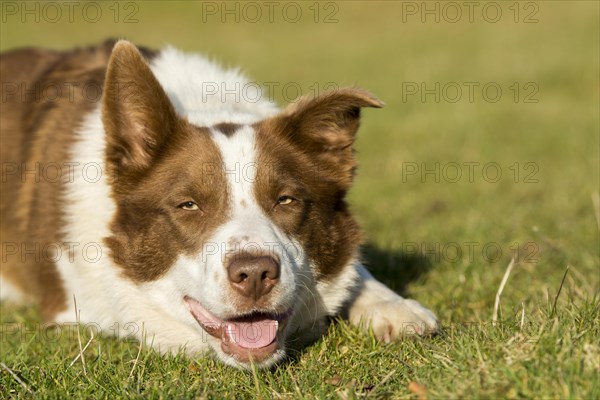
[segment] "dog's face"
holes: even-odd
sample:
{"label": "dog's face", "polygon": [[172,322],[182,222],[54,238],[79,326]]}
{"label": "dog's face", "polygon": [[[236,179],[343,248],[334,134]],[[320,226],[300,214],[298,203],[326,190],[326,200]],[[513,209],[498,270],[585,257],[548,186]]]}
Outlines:
{"label": "dog's face", "polygon": [[106,157],[117,211],[111,226],[112,234],[106,240],[115,262],[155,307],[200,331],[222,360],[232,365],[245,366],[252,362],[264,367],[284,357],[286,340],[291,334],[301,307],[312,307],[304,299],[315,294],[317,282],[332,279],[355,255],[360,238],[357,226],[348,213],[344,197],[351,183],[355,167],[352,146],[359,121],[360,107],[381,107],[381,103],[366,92],[356,89],[339,90],[313,99],[302,99],[277,116],[249,125],[235,125],[227,121],[213,126],[197,126],[178,116],[164,91],[134,46],[121,42],[116,45],[108,68],[103,99],[103,121],[107,137]]}

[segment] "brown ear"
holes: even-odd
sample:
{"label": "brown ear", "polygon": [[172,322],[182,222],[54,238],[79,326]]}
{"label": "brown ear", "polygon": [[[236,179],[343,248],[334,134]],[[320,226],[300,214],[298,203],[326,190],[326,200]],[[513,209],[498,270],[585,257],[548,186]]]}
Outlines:
{"label": "brown ear", "polygon": [[302,98],[297,102],[289,106],[278,118],[279,129],[303,150],[317,155],[319,159],[319,169],[325,173],[330,172],[339,183],[345,186],[351,183],[355,165],[352,146],[359,126],[360,118],[360,109],[364,107],[382,108],[384,103],[365,90],[356,88],[345,88],[325,93],[315,98]]}
{"label": "brown ear", "polygon": [[119,175],[142,172],[160,152],[170,135],[175,129],[178,119],[174,109],[165,92],[153,74],[145,60],[134,44],[121,39],[114,46],[108,65],[103,94],[102,119],[107,136],[107,161],[112,173]]}
{"label": "brown ear", "polygon": [[304,97],[287,108],[284,113],[288,118],[288,123],[298,132],[304,135],[308,135],[316,142],[322,145],[324,150],[334,150],[344,148],[352,144],[359,125],[360,113],[360,107],[370,107],[381,108],[385,104],[363,89],[353,88],[345,88],[324,93],[316,98]]}

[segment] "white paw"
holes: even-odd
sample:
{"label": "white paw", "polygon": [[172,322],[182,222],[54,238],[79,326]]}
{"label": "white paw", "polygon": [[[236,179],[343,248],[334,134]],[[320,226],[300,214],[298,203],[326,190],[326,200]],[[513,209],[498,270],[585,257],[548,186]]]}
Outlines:
{"label": "white paw", "polygon": [[390,342],[401,337],[409,335],[425,335],[434,333],[439,330],[439,322],[434,314],[415,300],[406,299],[399,297],[392,300],[385,300],[369,304],[368,309],[364,309],[359,315],[355,315],[353,319],[359,318],[361,324],[371,329],[377,338],[386,342]]}

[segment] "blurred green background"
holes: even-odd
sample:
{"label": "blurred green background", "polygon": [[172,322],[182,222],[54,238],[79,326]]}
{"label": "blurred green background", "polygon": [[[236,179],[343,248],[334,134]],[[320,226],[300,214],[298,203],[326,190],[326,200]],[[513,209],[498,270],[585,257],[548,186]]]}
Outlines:
{"label": "blurred green background", "polygon": [[[383,110],[367,111],[357,146],[362,167],[352,199],[370,234],[379,242],[422,238],[448,240],[458,231],[478,230],[474,239],[505,240],[506,236],[536,226],[575,246],[584,245],[576,237],[588,236],[588,244],[597,243],[598,234],[590,194],[598,191],[599,4],[587,1],[517,2],[475,2],[471,9],[460,2],[390,2],[386,1],[310,2],[248,2],[152,1],[146,2],[75,2],[72,6],[51,2],[2,2],[1,50],[22,46],[42,46],[64,49],[97,43],[108,37],[122,37],[153,48],[171,44],[188,51],[202,52],[228,66],[240,66],[256,83],[275,82],[274,97],[281,105],[294,98],[300,88],[305,95],[326,89],[331,82],[338,86],[355,85],[369,89],[388,104]],[[489,184],[482,168],[489,162],[499,164],[503,179]],[[441,183],[432,175],[420,176],[425,168],[438,169]],[[469,162],[476,162],[474,182],[468,182]],[[448,163],[459,163],[462,179],[449,184],[458,169]],[[530,173],[537,183],[523,182]],[[414,166],[417,162],[416,175],[407,175]]]}
{"label": "blurred green background", "polygon": [[[275,100],[282,105],[295,96],[298,86],[304,94],[313,94],[331,85],[365,87],[387,103],[385,109],[365,111],[357,145],[360,168],[350,201],[367,234],[366,260],[378,276],[391,286],[419,299],[436,311],[444,324],[466,321],[489,321],[498,284],[514,252],[518,262],[503,295],[503,316],[509,317],[523,309],[534,321],[555,295],[567,264],[572,267],[566,282],[568,295],[561,297],[558,304],[581,304],[598,297],[600,277],[598,196],[599,186],[600,3],[596,1],[471,2],[432,2],[353,1],[337,2],[231,2],[151,1],[147,2],[75,2],[71,20],[66,6],[60,6],[61,17],[43,2],[2,2],[1,50],[24,46],[41,46],[64,49],[97,43],[108,37],[124,37],[140,45],[160,47],[169,43],[187,51],[202,52],[228,66],[240,66],[255,82],[280,84],[273,92]],[[547,396],[589,393],[590,378],[582,393],[571,386],[581,370],[565,377],[561,371],[548,372],[556,364],[552,361],[536,366],[538,387],[548,389]],[[600,349],[596,345],[575,351],[575,359],[585,353],[600,357]],[[475,393],[491,395],[508,392],[496,388]],[[454,393],[438,379],[438,393]],[[597,343],[597,322],[590,341]],[[469,387],[470,373],[465,373],[465,391]],[[511,379],[523,381],[517,372]],[[598,302],[593,315],[598,318]],[[600,367],[589,376],[597,376]]]}
{"label": "blurred green background", "polygon": [[[76,2],[70,7],[62,3],[26,2],[3,2],[1,50],[22,46],[43,46],[64,49],[97,43],[107,37],[123,37],[152,48],[172,44],[184,50],[202,52],[228,66],[240,66],[255,82],[273,84],[272,95],[281,104],[293,99],[300,90],[307,95],[326,89],[332,82],[338,86],[355,85],[369,89],[388,104],[383,110],[367,110],[357,146],[361,168],[351,199],[368,233],[379,246],[397,247],[406,241],[419,243],[540,241],[543,234],[566,246],[588,266],[598,262],[598,233],[591,196],[598,193],[599,3],[584,1],[520,2],[477,2],[470,8],[459,2],[248,2],[151,1],[147,2]],[[503,177],[494,183],[498,168]]]}

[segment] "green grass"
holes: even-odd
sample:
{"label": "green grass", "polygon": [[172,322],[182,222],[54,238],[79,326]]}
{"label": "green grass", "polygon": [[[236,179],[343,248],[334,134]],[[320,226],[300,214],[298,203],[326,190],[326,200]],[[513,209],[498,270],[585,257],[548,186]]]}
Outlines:
{"label": "green grass", "polygon": [[[504,17],[497,23],[486,23],[476,11],[474,23],[420,22],[419,15],[402,22],[402,2],[339,2],[338,24],[315,23],[307,17],[292,25],[277,17],[274,23],[221,23],[213,18],[203,23],[201,2],[141,3],[135,25],[104,20],[94,25],[77,18],[74,23],[22,23],[9,18],[1,27],[1,50],[27,44],[63,48],[95,42],[107,36],[125,36],[138,43],[155,46],[169,42],[188,50],[205,52],[229,65],[241,65],[258,82],[297,82],[306,94],[328,82],[369,88],[388,104],[383,110],[366,110],[357,146],[360,170],[350,199],[369,241],[364,255],[375,275],[400,292],[419,300],[437,312],[445,328],[443,334],[427,340],[410,340],[384,345],[339,320],[332,324],[327,335],[272,371],[242,372],[210,360],[160,356],[143,348],[136,364],[139,344],[96,336],[85,353],[86,372],[80,361],[70,365],[79,352],[77,336],[38,329],[39,319],[34,310],[1,305],[0,360],[23,382],[22,386],[6,369],[0,368],[0,398],[24,397],[63,398],[222,398],[369,397],[419,398],[408,389],[413,380],[426,388],[428,398],[600,398],[600,276],[598,203],[599,177],[599,4],[595,2],[538,1],[537,23],[514,23],[510,3],[501,3]],[[403,82],[425,82],[429,88],[453,82],[497,83],[504,91],[498,103],[486,102],[477,90],[472,104],[465,95],[455,103],[411,96],[403,101]],[[455,163],[462,165],[463,178],[455,183],[407,174],[407,164],[441,169]],[[517,261],[501,296],[499,324],[491,325],[496,293],[515,248]],[[503,177],[496,183],[480,172],[486,163],[498,163]],[[528,81],[538,88],[536,103],[524,103]],[[471,183],[463,163],[479,162]],[[516,103],[510,88],[516,81],[521,91]],[[277,90],[274,97],[281,103],[285,96]],[[567,265],[569,271],[556,299]],[[306,14],[311,3],[301,3]],[[520,19],[527,10],[522,2]],[[84,345],[90,334],[82,332]]]}

